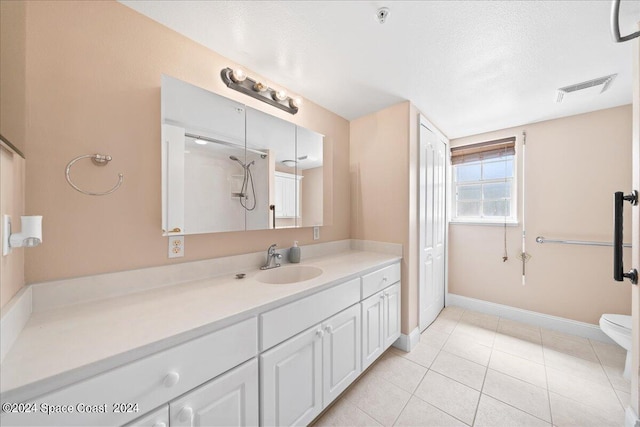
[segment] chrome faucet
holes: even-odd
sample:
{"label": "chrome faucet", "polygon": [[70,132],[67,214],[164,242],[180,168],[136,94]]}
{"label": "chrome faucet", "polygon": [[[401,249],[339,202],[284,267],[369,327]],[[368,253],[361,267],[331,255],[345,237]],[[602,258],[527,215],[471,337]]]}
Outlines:
{"label": "chrome faucet", "polygon": [[[272,244],[268,249],[267,254],[267,259],[265,265],[261,266],[260,269],[263,270],[270,269],[278,267],[280,267],[280,265],[277,261],[277,259],[279,259],[283,256],[279,253],[277,253],[275,249],[277,246],[276,244]],[[274,265],[272,265],[272,260],[274,261]]]}

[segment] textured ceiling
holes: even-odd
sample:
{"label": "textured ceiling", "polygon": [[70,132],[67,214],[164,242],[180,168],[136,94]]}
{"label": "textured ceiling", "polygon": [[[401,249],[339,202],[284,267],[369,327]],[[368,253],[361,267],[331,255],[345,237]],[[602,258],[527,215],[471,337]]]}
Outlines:
{"label": "textured ceiling", "polygon": [[[124,4],[330,110],[349,120],[368,114],[403,100],[410,100],[449,137],[453,138],[631,103],[631,43],[613,44],[609,31],[610,1],[604,1],[296,1],[137,1],[123,0]],[[586,97],[567,97],[561,105],[555,102],[557,88],[615,73],[617,77],[607,92]],[[621,33],[633,32],[640,17],[640,2],[623,0],[621,8]],[[390,8],[390,16],[385,24],[379,24],[374,15],[381,5]]]}

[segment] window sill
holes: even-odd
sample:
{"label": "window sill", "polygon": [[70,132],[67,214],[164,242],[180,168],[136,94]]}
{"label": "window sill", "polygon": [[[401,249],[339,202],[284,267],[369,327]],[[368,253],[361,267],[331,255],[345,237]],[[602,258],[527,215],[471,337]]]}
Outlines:
{"label": "window sill", "polygon": [[[453,219],[449,221],[449,224],[454,225],[463,225],[486,226],[498,226],[502,227],[505,226],[505,221],[487,220],[467,220]],[[515,227],[519,226],[519,222],[512,220],[506,220],[506,227]]]}

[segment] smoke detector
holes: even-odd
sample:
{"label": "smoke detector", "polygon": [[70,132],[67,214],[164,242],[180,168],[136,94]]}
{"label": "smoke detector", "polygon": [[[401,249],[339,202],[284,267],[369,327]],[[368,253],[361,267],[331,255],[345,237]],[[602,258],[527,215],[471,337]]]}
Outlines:
{"label": "smoke detector", "polygon": [[389,15],[390,11],[387,7],[382,7],[378,9],[376,13],[376,17],[378,21],[380,24],[384,24]]}
{"label": "smoke detector", "polygon": [[565,95],[571,93],[601,86],[600,94],[608,90],[612,82],[616,78],[617,74],[610,75],[583,82],[567,86],[557,89],[556,103],[561,103]]}

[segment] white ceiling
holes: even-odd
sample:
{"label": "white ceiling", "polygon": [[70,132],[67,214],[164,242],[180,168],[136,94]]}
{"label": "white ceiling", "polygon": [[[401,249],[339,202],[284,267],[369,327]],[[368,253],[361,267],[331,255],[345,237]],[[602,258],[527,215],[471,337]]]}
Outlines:
{"label": "white ceiling", "polygon": [[[378,110],[403,100],[410,100],[450,138],[454,138],[631,103],[631,43],[614,44],[609,33],[610,1],[221,1],[120,1],[126,5],[173,29],[269,79],[350,120]],[[556,104],[556,88],[615,73],[619,74],[608,91],[602,94],[595,90],[590,97],[565,97],[564,103]],[[633,32],[640,17],[640,1],[622,0],[620,24],[622,34]],[[381,5],[390,8],[390,16],[385,24],[379,24],[374,15]]]}

